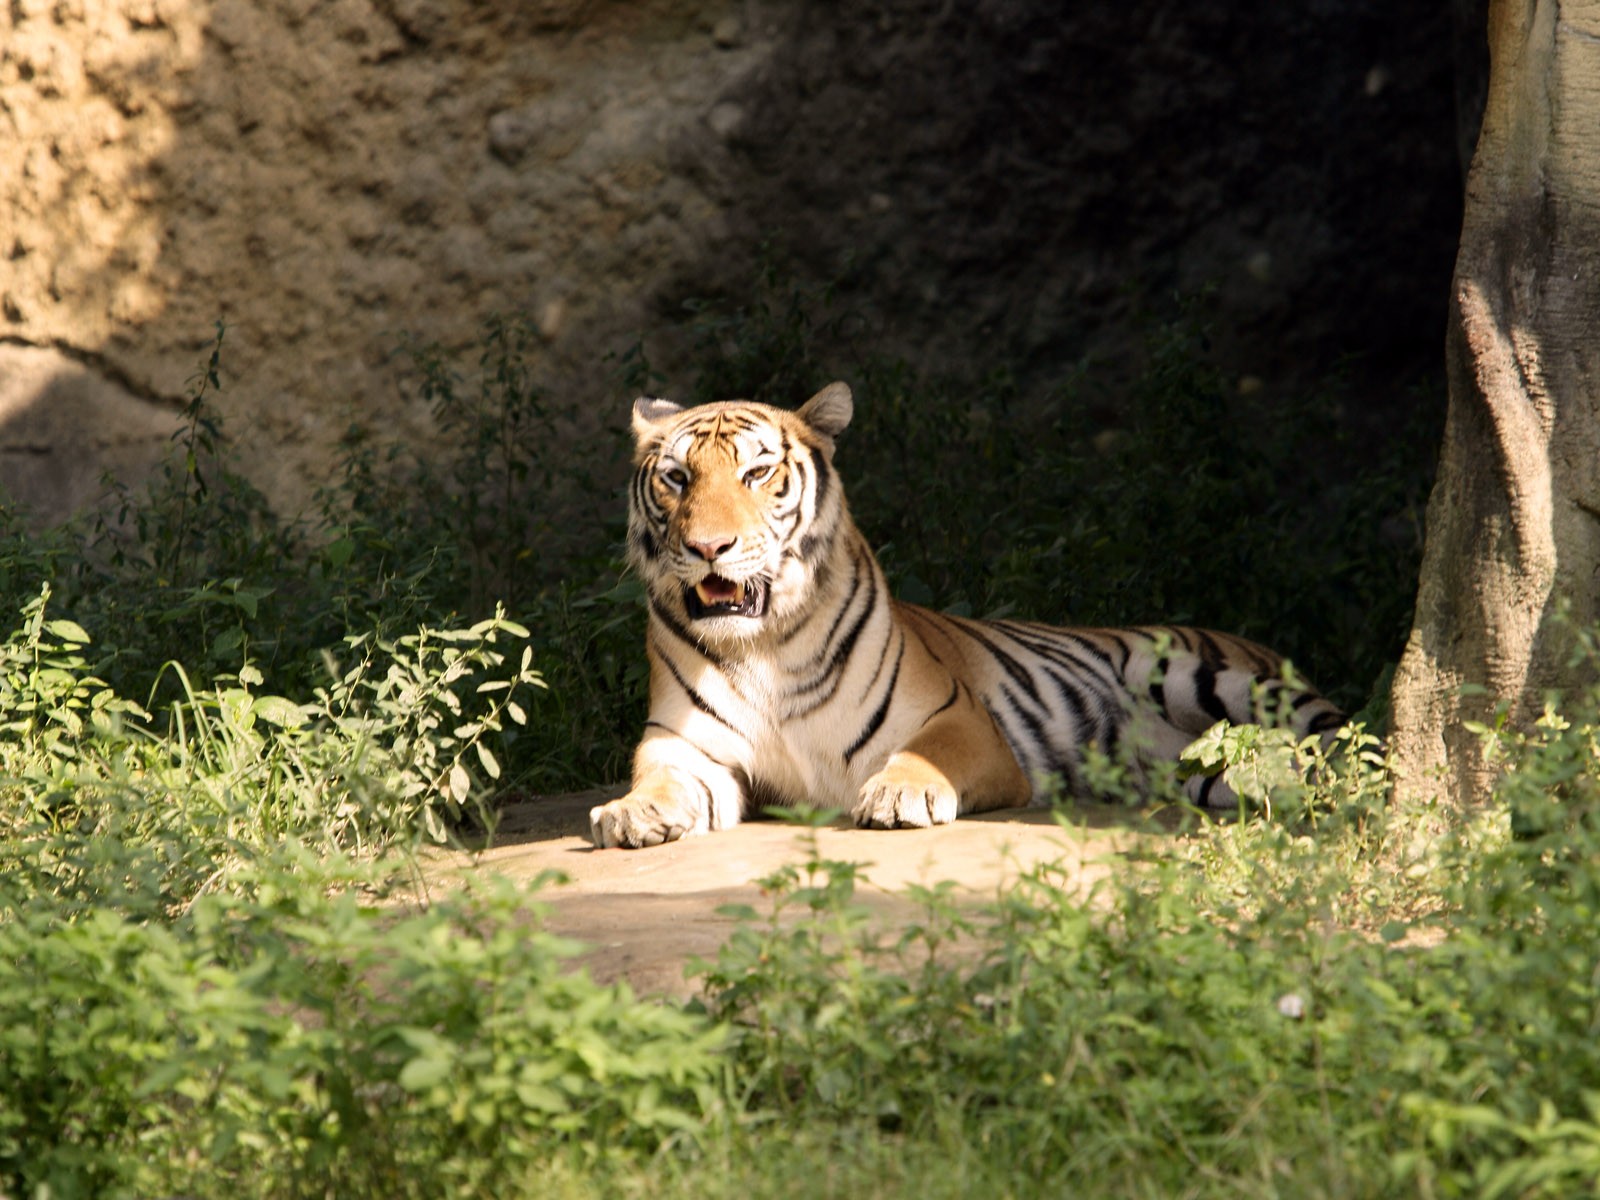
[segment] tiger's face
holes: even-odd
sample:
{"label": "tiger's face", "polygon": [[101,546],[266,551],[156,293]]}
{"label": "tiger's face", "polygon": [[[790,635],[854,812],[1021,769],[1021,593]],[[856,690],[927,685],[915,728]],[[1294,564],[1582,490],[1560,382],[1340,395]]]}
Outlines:
{"label": "tiger's face", "polygon": [[794,412],[750,402],[729,402],[685,409],[669,401],[642,397],[635,405],[636,469],[630,496],[629,557],[649,589],[653,604],[705,640],[747,640],[805,610],[816,568],[842,513],[842,498],[831,465],[833,437],[845,427],[851,414],[850,391],[844,384],[832,384]]}

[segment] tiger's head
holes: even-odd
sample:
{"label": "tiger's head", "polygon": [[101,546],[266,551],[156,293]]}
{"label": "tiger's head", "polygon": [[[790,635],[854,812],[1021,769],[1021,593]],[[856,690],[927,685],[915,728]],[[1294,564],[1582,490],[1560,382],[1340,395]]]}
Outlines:
{"label": "tiger's head", "polygon": [[664,619],[679,622],[700,641],[743,641],[785,624],[807,608],[819,560],[825,556],[844,517],[843,498],[832,468],[833,441],[853,415],[850,388],[836,381],[793,412],[744,400],[686,408],[667,400],[645,397],[635,401],[632,424],[636,440],[635,471],[630,492],[629,556]]}

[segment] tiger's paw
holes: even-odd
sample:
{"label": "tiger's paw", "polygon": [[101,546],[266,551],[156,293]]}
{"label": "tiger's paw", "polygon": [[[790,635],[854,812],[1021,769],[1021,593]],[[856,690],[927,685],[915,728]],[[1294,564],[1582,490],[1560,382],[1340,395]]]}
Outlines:
{"label": "tiger's paw", "polygon": [[702,805],[689,799],[674,789],[660,787],[633,791],[618,799],[590,809],[591,838],[596,848],[642,848],[680,839],[688,835],[707,831],[707,816]]}
{"label": "tiger's paw", "polygon": [[955,789],[943,774],[921,759],[912,757],[909,761],[893,761],[863,785],[859,799],[851,814],[856,826],[863,828],[922,828],[953,822],[959,813],[959,798]]}

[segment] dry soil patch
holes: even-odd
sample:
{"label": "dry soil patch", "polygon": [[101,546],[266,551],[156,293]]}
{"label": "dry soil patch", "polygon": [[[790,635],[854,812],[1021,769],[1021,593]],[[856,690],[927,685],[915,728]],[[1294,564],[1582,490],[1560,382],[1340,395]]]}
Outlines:
{"label": "dry soil patch", "polygon": [[[436,892],[474,873],[495,873],[526,881],[554,869],[568,879],[541,892],[548,929],[588,947],[576,961],[601,981],[626,980],[639,992],[685,996],[694,989],[683,973],[692,958],[712,958],[737,923],[717,910],[727,904],[748,904],[765,913],[771,906],[757,882],[785,865],[806,861],[813,833],[782,822],[755,821],[730,830],[643,850],[594,850],[588,839],[589,807],[619,794],[615,789],[534,798],[511,805],[504,812],[492,846],[481,851],[440,854],[428,861],[427,878]],[[1062,867],[1062,886],[1088,888],[1108,873],[1111,861],[1160,835],[1135,814],[1113,807],[1088,805],[1070,810],[1070,827],[1064,828],[1048,810],[1029,809],[977,816],[929,830],[863,831],[840,823],[815,831],[816,849],[823,858],[865,864],[857,897],[887,923],[915,920],[918,908],[904,895],[907,885],[953,882],[957,896],[974,904],[993,898],[1001,887],[1040,862]]]}

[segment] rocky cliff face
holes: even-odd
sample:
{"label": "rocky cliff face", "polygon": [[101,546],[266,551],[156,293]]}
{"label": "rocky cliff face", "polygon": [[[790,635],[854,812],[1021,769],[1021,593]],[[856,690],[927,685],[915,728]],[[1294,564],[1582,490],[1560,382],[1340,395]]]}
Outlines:
{"label": "rocky cliff face", "polygon": [[[604,413],[624,402],[603,356],[669,325],[683,297],[747,287],[757,245],[769,239],[814,278],[843,278],[883,349],[955,361],[975,355],[1038,379],[1084,354],[1116,357],[1128,341],[1128,314],[1181,290],[1212,286],[1222,352],[1240,371],[1287,384],[1350,353],[1364,354],[1379,399],[1396,395],[1438,356],[1458,192],[1446,16],[1420,0],[1227,5],[1138,0],[1117,6],[1049,0],[874,0],[854,5],[757,0],[12,0],[0,14],[0,483],[51,512],[93,499],[103,465],[135,472],[158,452],[217,318],[230,325],[221,407],[257,481],[291,509],[323,478],[332,445],[353,418],[424,441],[428,416],[404,391],[392,352],[401,333],[466,346],[490,311],[530,313],[543,341],[536,370],[560,403]],[[682,370],[667,337],[657,365]]]}

